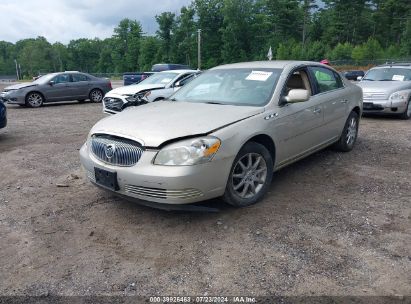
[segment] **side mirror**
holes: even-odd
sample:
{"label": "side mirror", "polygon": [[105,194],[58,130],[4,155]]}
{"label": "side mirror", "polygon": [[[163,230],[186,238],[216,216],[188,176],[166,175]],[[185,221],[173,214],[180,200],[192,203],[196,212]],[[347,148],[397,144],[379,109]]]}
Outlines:
{"label": "side mirror", "polygon": [[361,81],[363,78],[363,76],[358,76],[357,79],[357,81]]}
{"label": "side mirror", "polygon": [[56,83],[52,80],[50,82],[49,80],[49,85],[52,86]]}
{"label": "side mirror", "polygon": [[180,81],[178,81],[174,84],[174,88],[178,88],[182,86]]}
{"label": "side mirror", "polygon": [[286,102],[289,103],[294,103],[307,101],[310,97],[309,91],[308,90],[300,89],[291,89],[288,94],[285,98]]}

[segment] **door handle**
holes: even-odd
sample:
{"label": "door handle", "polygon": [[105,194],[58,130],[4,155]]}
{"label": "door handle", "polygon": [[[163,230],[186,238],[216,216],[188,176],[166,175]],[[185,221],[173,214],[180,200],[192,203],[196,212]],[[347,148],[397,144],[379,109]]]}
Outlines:
{"label": "door handle", "polygon": [[314,108],[313,112],[314,114],[318,114],[321,113],[321,108]]}
{"label": "door handle", "polygon": [[345,104],[349,101],[345,99],[340,101],[340,102],[344,104]]}

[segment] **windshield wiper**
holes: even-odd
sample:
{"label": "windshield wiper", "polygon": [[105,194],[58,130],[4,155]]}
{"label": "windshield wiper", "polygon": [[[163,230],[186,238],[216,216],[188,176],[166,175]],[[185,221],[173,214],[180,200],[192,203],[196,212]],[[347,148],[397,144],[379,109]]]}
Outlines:
{"label": "windshield wiper", "polygon": [[365,78],[361,80],[368,81],[375,81],[372,79]]}
{"label": "windshield wiper", "polygon": [[209,102],[205,102],[203,103],[209,104],[224,105],[224,104],[219,102],[207,101]]}

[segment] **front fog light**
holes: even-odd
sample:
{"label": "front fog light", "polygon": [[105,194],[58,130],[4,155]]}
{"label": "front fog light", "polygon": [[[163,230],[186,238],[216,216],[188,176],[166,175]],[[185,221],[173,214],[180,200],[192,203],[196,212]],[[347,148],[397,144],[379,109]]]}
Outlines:
{"label": "front fog light", "polygon": [[219,149],[221,142],[218,138],[209,136],[200,138],[182,141],[168,146],[159,151],[154,161],[154,164],[159,165],[166,165],[170,166],[177,165],[193,165],[207,162],[211,160]]}

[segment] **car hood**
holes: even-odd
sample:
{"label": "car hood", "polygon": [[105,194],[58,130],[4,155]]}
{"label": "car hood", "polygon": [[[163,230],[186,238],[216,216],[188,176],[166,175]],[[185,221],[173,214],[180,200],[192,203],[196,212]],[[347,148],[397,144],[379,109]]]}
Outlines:
{"label": "car hood", "polygon": [[110,91],[110,94],[121,95],[130,95],[135,94],[141,91],[154,89],[163,88],[166,86],[162,84],[138,84],[136,85],[131,85],[118,88],[114,89]]}
{"label": "car hood", "polygon": [[264,112],[264,108],[245,106],[220,105],[199,103],[181,102],[160,101],[155,103],[152,103],[137,107],[131,107],[120,113],[103,119],[96,124],[91,131],[91,134],[102,133],[120,136],[140,141],[144,146],[153,147],[157,147],[167,141],[174,139],[188,136],[206,134],[217,129],[258,114]]}
{"label": "car hood", "polygon": [[357,85],[361,87],[365,93],[372,92],[377,92],[390,93],[401,90],[411,89],[411,82],[409,81],[404,81],[406,82],[400,81],[362,81],[357,84]]}
{"label": "car hood", "polygon": [[10,86],[4,88],[4,91],[16,90],[28,87],[35,86],[38,84],[28,83],[20,83],[22,84],[18,84]]}

